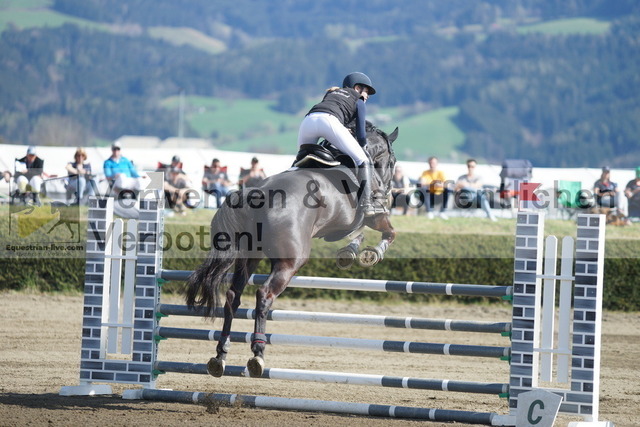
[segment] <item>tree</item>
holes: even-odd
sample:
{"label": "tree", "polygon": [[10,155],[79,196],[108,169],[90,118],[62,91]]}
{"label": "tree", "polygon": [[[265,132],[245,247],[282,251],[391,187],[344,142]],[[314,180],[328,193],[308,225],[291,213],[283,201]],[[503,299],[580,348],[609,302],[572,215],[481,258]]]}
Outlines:
{"label": "tree", "polygon": [[57,146],[68,146],[81,147],[87,144],[89,135],[85,128],[73,118],[59,115],[51,115],[49,116],[40,116],[37,120],[29,139],[32,145]]}
{"label": "tree", "polygon": [[298,113],[301,109],[305,107],[305,100],[300,90],[296,89],[292,89],[282,92],[279,96],[276,105],[272,108],[277,111],[292,114]]}

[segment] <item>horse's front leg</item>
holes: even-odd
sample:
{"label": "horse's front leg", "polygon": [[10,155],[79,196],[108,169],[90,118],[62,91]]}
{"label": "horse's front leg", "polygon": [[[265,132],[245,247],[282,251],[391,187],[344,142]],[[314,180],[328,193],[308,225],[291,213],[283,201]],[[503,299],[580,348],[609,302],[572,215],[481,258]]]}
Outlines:
{"label": "horse's front leg", "polygon": [[358,256],[358,263],[364,267],[371,267],[375,265],[384,258],[384,255],[388,248],[395,239],[396,233],[390,222],[390,215],[378,215],[372,218],[372,223],[366,224],[371,228],[382,233],[381,241],[374,247],[370,246],[363,249]]}
{"label": "horse's front leg", "polygon": [[347,269],[351,267],[358,256],[358,252],[361,245],[364,239],[364,235],[365,234],[361,233],[356,237],[346,246],[338,250],[336,257],[336,263],[339,269]]}

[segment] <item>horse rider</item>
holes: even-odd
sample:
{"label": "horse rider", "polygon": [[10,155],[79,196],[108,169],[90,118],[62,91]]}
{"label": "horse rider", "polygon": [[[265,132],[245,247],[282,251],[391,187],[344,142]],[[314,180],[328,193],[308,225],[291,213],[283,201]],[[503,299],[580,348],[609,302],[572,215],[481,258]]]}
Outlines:
{"label": "horse rider", "polygon": [[[321,102],[312,107],[301,123],[298,136],[298,146],[317,143],[320,138],[324,138],[337,148],[352,158],[357,167],[358,178],[362,186],[362,195],[360,206],[365,216],[373,216],[376,212],[372,204],[371,185],[373,165],[364,149],[366,145],[366,112],[365,103],[369,96],[376,93],[368,76],[360,72],[354,72],[347,75],[343,81],[342,88],[334,87],[329,88]],[[345,125],[353,121],[356,121],[355,138]]]}

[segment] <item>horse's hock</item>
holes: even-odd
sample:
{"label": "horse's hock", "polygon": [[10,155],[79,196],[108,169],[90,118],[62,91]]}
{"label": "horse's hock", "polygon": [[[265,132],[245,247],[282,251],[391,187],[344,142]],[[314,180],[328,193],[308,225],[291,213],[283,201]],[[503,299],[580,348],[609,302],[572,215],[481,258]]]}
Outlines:
{"label": "horse's hock", "polygon": [[[451,295],[483,295],[512,301],[512,318],[504,322],[481,322],[470,320],[418,318],[276,310],[269,312],[270,321],[322,322],[395,328],[428,329],[500,334],[505,335],[505,346],[486,346],[336,337],[267,334],[267,344],[340,348],[358,350],[503,359],[504,373],[494,373],[505,383],[489,383],[395,376],[266,367],[262,377],[282,381],[301,381],[487,394],[507,399],[504,413],[481,412],[234,394],[198,393],[156,389],[156,383],[163,372],[207,374],[207,365],[163,360],[160,342],[165,339],[219,340],[220,331],[163,326],[165,316],[201,316],[201,312],[179,305],[160,304],[160,284],[167,280],[184,280],[191,272],[162,270],[163,199],[160,193],[141,201],[139,221],[113,221],[113,199],[94,199],[90,200],[80,371],[80,385],[63,387],[62,395],[112,394],[111,383],[129,384],[142,387],[124,392],[123,398],[154,399],[179,402],[301,410],[496,425],[515,425],[519,412],[535,413],[536,406],[523,407],[529,391],[543,390],[561,398],[560,413],[581,416],[585,422],[578,425],[607,425],[598,422],[604,243],[604,217],[600,215],[579,216],[575,251],[571,237],[563,239],[560,274],[556,272],[557,242],[553,235],[544,242],[544,214],[532,212],[518,213],[514,260],[514,281],[512,286],[497,286],[303,277],[295,277],[289,286],[388,292],[400,292]],[[225,366],[224,375],[241,379],[248,376],[245,366]],[[251,342],[251,332],[232,332],[230,342]],[[239,309],[236,318],[254,319],[256,310]],[[254,274],[249,281],[259,285],[265,277]],[[540,385],[552,381],[566,387],[546,388]],[[556,311],[556,286],[559,282],[559,305]],[[119,245],[125,235],[131,244]]]}

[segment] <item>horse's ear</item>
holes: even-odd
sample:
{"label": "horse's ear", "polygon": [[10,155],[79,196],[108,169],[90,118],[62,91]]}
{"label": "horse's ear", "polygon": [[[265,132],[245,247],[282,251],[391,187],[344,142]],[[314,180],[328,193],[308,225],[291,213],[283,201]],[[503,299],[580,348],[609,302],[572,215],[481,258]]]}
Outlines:
{"label": "horse's ear", "polygon": [[396,127],[394,131],[389,135],[388,136],[389,142],[392,144],[397,139],[399,130],[398,131],[398,127]]}

